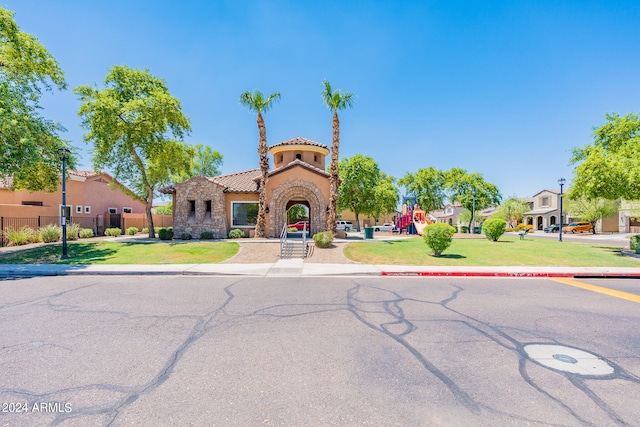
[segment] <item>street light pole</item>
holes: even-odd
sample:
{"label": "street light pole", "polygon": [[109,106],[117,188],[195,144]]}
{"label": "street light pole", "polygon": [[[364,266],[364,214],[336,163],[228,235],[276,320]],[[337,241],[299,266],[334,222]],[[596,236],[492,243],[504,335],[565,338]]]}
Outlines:
{"label": "street light pole", "polygon": [[62,163],[62,201],[61,216],[62,238],[62,259],[68,258],[67,247],[67,233],[66,202],[66,161],[70,153],[69,149],[63,148],[59,148],[57,152],[61,155]]}
{"label": "street light pole", "polygon": [[471,234],[475,234],[475,189],[472,193],[472,211],[471,230]]}
{"label": "street light pole", "polygon": [[563,185],[564,185],[566,181],[564,178],[559,178],[558,182],[560,186],[560,202],[559,206],[560,210],[559,229],[559,242],[562,242],[562,238],[563,216]]}

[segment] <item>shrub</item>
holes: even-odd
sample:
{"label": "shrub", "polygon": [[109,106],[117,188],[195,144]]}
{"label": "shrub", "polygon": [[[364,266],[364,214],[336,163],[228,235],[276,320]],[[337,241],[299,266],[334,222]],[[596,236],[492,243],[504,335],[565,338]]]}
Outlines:
{"label": "shrub", "polygon": [[440,256],[444,250],[448,248],[452,241],[452,237],[456,231],[454,227],[444,223],[435,223],[427,226],[423,232],[423,239],[428,246],[434,251],[434,256]]}
{"label": "shrub", "polygon": [[199,238],[203,240],[208,239],[213,239],[214,237],[214,236],[213,232],[207,231],[205,231],[201,233]]}
{"label": "shrub", "polygon": [[128,227],[126,230],[126,234],[129,235],[136,235],[139,231],[140,230],[136,227]]}
{"label": "shrub", "polygon": [[630,249],[636,251],[637,253],[640,248],[640,235],[634,235],[630,237]]}
{"label": "shrub", "polygon": [[66,230],[67,240],[79,240],[80,225],[76,223],[72,223],[74,224],[67,225]]}
{"label": "shrub", "polygon": [[184,232],[181,235],[181,239],[184,240],[190,240],[192,239],[192,235],[190,233]]}
{"label": "shrub", "polygon": [[92,229],[88,228],[84,228],[80,230],[79,235],[80,238],[90,238],[94,236],[94,233]]}
{"label": "shrub", "polygon": [[172,240],[174,235],[173,231],[174,230],[170,227],[166,228],[161,228],[158,232],[158,236],[160,240]]}
{"label": "shrub", "polygon": [[141,231],[142,234],[147,234],[149,233],[149,229],[148,227],[144,227]]}
{"label": "shrub", "polygon": [[235,239],[236,238],[240,238],[244,237],[244,233],[243,230],[237,229],[233,229],[229,231],[229,238]]}
{"label": "shrub", "polygon": [[298,232],[298,229],[295,227],[290,227],[286,229],[288,230],[286,231],[291,232]]}
{"label": "shrub", "polygon": [[34,231],[32,229],[26,226],[24,226],[19,229],[7,228],[3,234],[7,238],[9,242],[9,246],[16,246],[28,244],[30,241],[30,237]]}
{"label": "shrub", "polygon": [[332,243],[335,236],[332,232],[328,231],[322,231],[324,232],[319,232],[313,235],[313,239],[315,243],[315,247],[324,248],[330,247]]}
{"label": "shrub", "polygon": [[42,241],[46,243],[56,242],[61,239],[61,231],[62,233],[61,227],[53,224],[48,225],[40,228],[39,233]]}
{"label": "shrub", "polygon": [[42,238],[37,230],[29,229],[29,241],[32,243],[38,243],[42,242]]}
{"label": "shrub", "polygon": [[106,236],[117,237],[121,235],[122,233],[121,229],[116,227],[114,228],[107,228],[104,232],[104,233]]}
{"label": "shrub", "polygon": [[506,225],[506,221],[497,217],[492,219],[488,219],[484,222],[482,227],[485,235],[488,239],[495,242],[505,233]]}

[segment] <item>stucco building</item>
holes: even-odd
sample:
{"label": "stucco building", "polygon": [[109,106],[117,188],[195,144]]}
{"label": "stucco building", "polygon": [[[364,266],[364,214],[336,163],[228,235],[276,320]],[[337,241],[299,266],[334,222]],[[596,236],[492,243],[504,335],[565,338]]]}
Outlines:
{"label": "stucco building", "polygon": [[[231,229],[242,229],[246,236],[253,236],[257,217],[259,194],[260,168],[213,177],[198,176],[162,189],[161,192],[173,195],[174,233],[177,237],[186,232],[197,238],[204,231],[212,232],[217,239],[226,237]],[[287,210],[297,204],[306,206],[309,213],[309,226],[311,235],[326,229],[330,190],[329,175],[325,170],[325,163],[329,150],[326,145],[303,138],[298,137],[270,146],[269,151],[273,159],[273,169],[269,171],[266,189],[266,228],[268,237],[278,237],[287,221]]]}

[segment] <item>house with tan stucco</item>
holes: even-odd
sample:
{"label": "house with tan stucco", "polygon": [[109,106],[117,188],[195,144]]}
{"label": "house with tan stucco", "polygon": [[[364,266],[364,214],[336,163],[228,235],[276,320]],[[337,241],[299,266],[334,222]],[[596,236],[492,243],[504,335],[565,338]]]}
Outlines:
{"label": "house with tan stucco", "polygon": [[[124,226],[121,219],[126,215],[143,218],[145,211],[145,201],[137,196],[130,190],[117,182],[109,173],[89,170],[70,170],[66,182],[66,217],[70,223],[78,223],[84,228],[92,228],[96,234],[102,234],[105,228]],[[12,189],[11,177],[0,178],[0,231],[8,228],[18,228],[28,226],[35,229],[50,224],[59,224],[60,215],[62,210],[62,192],[60,182],[55,192],[17,190]]]}
{"label": "house with tan stucco", "polygon": [[[245,231],[245,236],[250,237],[254,235],[258,209],[260,174],[260,168],[212,177],[198,176],[162,189],[161,193],[172,195],[174,222],[174,235],[179,236],[183,233],[188,233],[197,238],[204,231],[212,232],[215,238],[226,238],[231,229],[239,229]],[[326,160],[329,150],[326,145],[303,138],[297,137],[269,147],[269,151],[273,159],[273,169],[269,171],[266,187],[266,228],[268,237],[278,237],[287,222],[287,210],[293,206],[300,204],[308,209],[310,235],[326,230],[327,215],[329,210],[330,176],[326,171]]]}

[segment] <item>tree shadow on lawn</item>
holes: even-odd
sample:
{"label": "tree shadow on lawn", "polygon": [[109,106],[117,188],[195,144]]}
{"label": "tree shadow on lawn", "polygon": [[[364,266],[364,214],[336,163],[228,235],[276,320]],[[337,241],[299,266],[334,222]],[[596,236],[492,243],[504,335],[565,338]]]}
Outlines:
{"label": "tree shadow on lawn", "polygon": [[595,249],[599,249],[603,251],[604,252],[618,255],[623,256],[622,249],[621,247],[607,246],[591,246]]}
{"label": "tree shadow on lawn", "polygon": [[462,255],[456,254],[442,254],[438,256],[436,256],[432,254],[430,254],[431,257],[439,259],[466,259],[467,257]]}
{"label": "tree shadow on lawn", "polygon": [[76,245],[68,245],[68,252],[69,258],[62,260],[61,258],[53,263],[62,264],[92,264],[100,261],[104,261],[108,259],[118,252],[112,249],[96,245],[91,247],[73,247]]}

